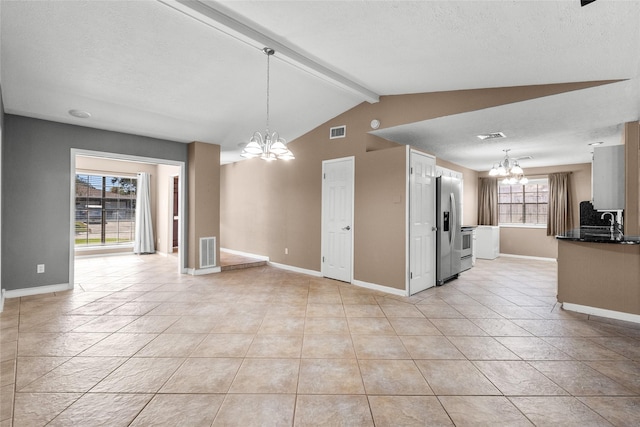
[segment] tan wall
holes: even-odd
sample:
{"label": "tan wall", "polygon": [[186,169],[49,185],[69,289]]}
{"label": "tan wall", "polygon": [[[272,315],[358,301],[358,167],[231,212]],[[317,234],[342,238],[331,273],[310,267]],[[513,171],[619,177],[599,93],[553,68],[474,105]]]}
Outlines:
{"label": "tan wall", "polygon": [[199,142],[191,142],[188,147],[188,245],[188,255],[187,268],[199,270],[200,258],[199,244],[200,238],[209,237],[216,237],[216,259],[219,266],[220,256],[219,252],[220,242],[220,192],[221,188],[220,177],[220,146]]}
{"label": "tan wall", "polygon": [[[152,224],[154,232],[154,237],[156,248],[158,241],[158,234],[159,224],[157,218],[157,193],[158,185],[157,166],[152,164],[143,163],[96,157],[92,157],[76,156],[76,171],[83,173],[109,174],[135,177],[138,172],[145,172],[150,174],[150,193]],[[94,248],[87,250],[76,251],[76,255],[80,256],[89,254],[93,255],[117,253],[122,252],[131,252],[131,248],[113,248]]]}
{"label": "tan wall", "polygon": [[[506,254],[550,258],[557,258],[557,242],[554,236],[546,236],[546,228],[504,227],[500,227],[500,252]],[[572,172],[572,199],[574,203],[573,210],[574,226],[579,228],[579,202],[591,200],[591,163],[568,165],[534,168],[527,168],[523,165],[528,178],[544,177],[551,173],[562,172]],[[478,176],[488,176],[485,171]]]}
{"label": "tan wall", "polygon": [[625,153],[625,216],[624,230],[626,234],[635,235],[640,235],[640,122],[625,123],[624,133]]}
{"label": "tan wall", "polygon": [[[310,270],[321,271],[321,179],[322,161],[354,155],[357,183],[355,197],[373,190],[365,188],[366,182],[359,168],[374,164],[384,164],[386,160],[398,167],[396,144],[368,134],[371,130],[369,124],[372,119],[380,119],[382,128],[481,109],[599,85],[607,82],[586,82],[565,84],[502,88],[390,96],[384,96],[375,104],[363,103],[339,115],[306,134],[290,142],[289,147],[297,158],[293,161],[267,163],[257,158],[221,167],[221,247],[268,256],[272,261]],[[381,272],[377,254],[359,253],[369,247],[364,243],[371,238],[358,224],[358,232],[354,234],[354,279],[394,287],[404,282],[405,270],[404,242],[401,256],[387,258],[385,271]],[[393,234],[394,239],[389,247],[397,247],[397,241],[406,239],[406,213],[392,208],[391,213],[378,209],[354,213],[362,225],[376,224],[384,235]],[[464,222],[473,226],[477,222],[477,172],[439,161],[444,166],[465,173]],[[329,140],[329,128],[342,125],[347,125],[346,138]],[[375,176],[370,179],[373,188],[380,182]],[[405,173],[404,164],[401,170],[393,171],[393,175]],[[395,195],[395,189],[386,188],[384,192]],[[406,188],[406,182],[396,190],[404,192]],[[284,248],[290,251],[285,256]]]}
{"label": "tan wall", "polygon": [[406,229],[404,220],[406,216],[407,150],[404,145],[395,148],[379,151],[369,152],[357,159],[356,168],[355,194],[354,261],[354,279],[399,289],[406,289],[406,261]]}

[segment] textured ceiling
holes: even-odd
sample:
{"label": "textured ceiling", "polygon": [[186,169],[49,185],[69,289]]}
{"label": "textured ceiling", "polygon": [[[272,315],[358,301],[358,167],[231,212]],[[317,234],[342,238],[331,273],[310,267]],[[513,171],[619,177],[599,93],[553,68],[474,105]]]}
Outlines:
{"label": "textured ceiling", "polygon": [[[486,170],[502,156],[502,148],[511,148],[514,155],[532,155],[529,166],[589,162],[587,143],[596,140],[619,144],[621,124],[640,117],[640,1],[597,1],[581,9],[578,0],[554,1],[257,1],[202,2],[349,81],[379,95],[600,80],[629,79],[619,83],[377,131],[384,138],[418,145],[445,159],[478,170]],[[259,45],[176,9],[186,2],[156,1],[0,1],[1,27],[0,75],[6,112],[10,113],[185,142],[197,140],[221,144],[223,163],[238,159],[238,144],[265,125],[265,58]],[[367,98],[319,78],[276,53],[271,65],[271,125],[290,141]],[[509,139],[478,146],[477,133],[504,131]],[[72,108],[91,111],[91,119],[81,120],[66,114]]]}

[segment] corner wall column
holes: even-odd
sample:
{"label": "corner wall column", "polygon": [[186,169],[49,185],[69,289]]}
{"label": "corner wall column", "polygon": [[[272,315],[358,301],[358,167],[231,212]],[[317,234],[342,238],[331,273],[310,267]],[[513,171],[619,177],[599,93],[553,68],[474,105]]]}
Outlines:
{"label": "corner wall column", "polygon": [[625,234],[632,235],[640,235],[640,122],[630,122],[625,124],[624,131],[625,155],[625,197],[624,228]]}
{"label": "corner wall column", "polygon": [[216,237],[216,264],[219,269],[220,262],[220,146],[201,142],[191,142],[188,147],[188,252],[187,267],[188,271],[198,275],[200,254],[199,242],[202,237]]}

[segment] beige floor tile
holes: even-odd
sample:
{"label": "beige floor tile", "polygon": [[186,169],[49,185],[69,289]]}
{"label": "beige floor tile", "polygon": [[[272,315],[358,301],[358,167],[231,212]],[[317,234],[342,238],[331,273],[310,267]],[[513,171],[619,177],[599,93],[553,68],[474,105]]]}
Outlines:
{"label": "beige floor tile", "polygon": [[355,359],[302,359],[300,367],[300,372],[297,393],[302,394],[364,394],[364,390],[363,383],[358,363]]}
{"label": "beige floor tile", "polygon": [[603,347],[613,351],[626,357],[633,360],[640,361],[640,345],[638,345],[638,340],[630,337],[621,337],[599,337],[591,338],[591,341]]}
{"label": "beige floor tile", "polygon": [[428,319],[422,318],[390,318],[388,319],[397,335],[443,335]]}
{"label": "beige floor tile", "polygon": [[611,379],[585,364],[580,362],[568,361],[530,361],[529,364],[574,396],[633,395],[633,392]]}
{"label": "beige floor tile", "polygon": [[421,372],[436,395],[501,395],[500,391],[470,362],[466,360],[416,360],[415,362]]}
{"label": "beige floor tile", "polygon": [[265,318],[274,317],[278,318],[285,317],[290,317],[295,318],[299,317],[304,318],[306,314],[306,309],[307,301],[305,296],[303,303],[292,303],[288,304],[284,303],[277,303],[271,304],[268,308],[266,313]]}
{"label": "beige floor tile", "polygon": [[19,338],[20,342],[18,353],[19,356],[74,356],[106,338],[109,334],[103,333],[21,333]]}
{"label": "beige floor tile", "polygon": [[111,427],[128,426],[137,415],[152,397],[150,394],[113,394],[91,393],[83,396],[76,401],[48,424],[48,426],[56,427],[81,426],[100,426]]}
{"label": "beige floor tile", "polygon": [[17,359],[16,380],[16,390],[20,391],[25,386],[66,362],[71,358],[68,357],[20,357]]}
{"label": "beige floor tile", "polygon": [[376,317],[350,317],[348,320],[349,327],[351,334],[376,335],[396,335],[395,331],[387,319],[383,317],[380,318]]}
{"label": "beige floor tile", "polygon": [[307,306],[306,317],[344,317],[345,313],[342,304],[329,304],[309,303]]}
{"label": "beige floor tile", "polygon": [[128,360],[89,391],[94,392],[110,392],[133,393],[153,393],[157,392],[167,380],[179,367],[183,363],[184,359],[178,358],[133,358]]}
{"label": "beige floor tile", "polygon": [[231,426],[256,427],[268,425],[277,426],[291,426],[293,422],[296,398],[295,394],[228,394],[225,399],[214,421],[213,426]]}
{"label": "beige floor tile", "polygon": [[442,426],[453,426],[451,420],[437,398],[432,396],[369,396],[369,401],[376,427],[394,427],[401,426],[405,427]]}
{"label": "beige floor tile", "polygon": [[506,398],[501,396],[440,396],[438,398],[456,426],[514,426],[530,426],[534,425]]}
{"label": "beige floor tile", "polygon": [[14,391],[14,385],[12,384],[0,387],[0,421],[13,418]]}
{"label": "beige floor tile", "polygon": [[102,316],[94,320],[88,322],[74,329],[73,332],[101,332],[110,333],[118,331],[138,318],[138,316]]}
{"label": "beige floor tile", "polygon": [[360,368],[366,391],[368,395],[433,395],[433,392],[421,374],[413,360],[359,360]]}
{"label": "beige floor tile", "polygon": [[312,334],[306,334],[303,341],[302,354],[302,358],[355,358],[355,352],[353,346],[352,340],[350,335],[334,335]]}
{"label": "beige floor tile", "polygon": [[640,419],[640,397],[636,396],[634,397],[582,397],[577,398],[584,403],[615,426],[637,426]]}
{"label": "beige floor tile", "polygon": [[611,424],[579,400],[573,397],[560,397],[533,396],[529,397],[511,397],[510,400],[528,419],[538,426],[610,426]]}
{"label": "beige floor tile", "polygon": [[135,354],[135,357],[188,357],[204,339],[208,335],[204,334],[169,334],[165,333],[158,336],[150,342],[143,348]]}
{"label": "beige floor tile", "polygon": [[303,338],[301,335],[281,335],[261,334],[256,335],[249,348],[247,353],[247,357],[259,357],[282,358],[300,358]]}
{"label": "beige floor tile", "polygon": [[180,427],[184,426],[195,427],[210,427],[224,399],[224,395],[218,394],[160,394],[155,396],[129,426],[134,427],[161,426],[169,427],[170,426]]}
{"label": "beige floor tile", "polygon": [[16,359],[10,359],[0,363],[0,387],[15,383],[16,373]]}
{"label": "beige floor tile", "polygon": [[259,334],[269,334],[292,335],[300,335],[304,333],[304,317],[266,317],[263,321],[258,331]]}
{"label": "beige floor tile", "polygon": [[124,304],[109,312],[110,315],[133,315],[140,316],[145,315],[153,310],[160,305],[160,302],[129,302]]}
{"label": "beige floor tile", "polygon": [[246,354],[254,338],[255,334],[208,334],[202,341],[195,350],[191,353],[190,357],[244,357]]}
{"label": "beige floor tile", "polygon": [[599,345],[587,338],[563,337],[547,337],[543,339],[548,343],[559,349],[577,360],[625,360],[624,356],[620,354]]}
{"label": "beige floor tile", "polygon": [[455,345],[469,360],[521,360],[518,356],[509,350],[492,337],[458,336],[453,336],[448,338],[454,346]]}
{"label": "beige floor tile", "polygon": [[161,389],[159,393],[226,393],[228,390],[240,366],[242,359],[230,358],[191,358],[186,360],[183,364],[165,384]]}
{"label": "beige floor tile", "polygon": [[597,361],[593,362],[585,362],[585,364],[603,374],[609,378],[615,381],[636,394],[640,395],[640,362],[628,361]]}
{"label": "beige floor tile", "polygon": [[465,359],[465,356],[451,343],[447,337],[441,336],[401,336],[400,338],[413,359]]}
{"label": "beige floor tile", "polygon": [[294,426],[299,427],[311,426],[315,427],[324,426],[374,426],[367,398],[363,396],[337,395],[298,395],[297,397]]}
{"label": "beige floor tile", "polygon": [[488,334],[493,337],[505,337],[509,336],[524,337],[528,337],[532,335],[529,332],[507,319],[483,318],[475,318],[471,321],[478,326]]}
{"label": "beige floor tile", "polygon": [[124,356],[128,357],[133,355],[157,336],[157,334],[125,333],[114,333],[104,339],[81,353],[82,356]]}
{"label": "beige floor tile", "polygon": [[343,317],[338,318],[320,317],[307,317],[305,321],[305,325],[304,334],[332,334],[334,335],[345,334],[350,334],[347,319]]}
{"label": "beige floor tile", "polygon": [[381,305],[381,309],[388,318],[424,318],[424,314],[413,305],[412,304],[394,305],[386,304],[388,305]]}
{"label": "beige floor tile", "polygon": [[280,359],[246,358],[242,363],[229,390],[229,393],[295,393],[297,385],[300,366],[300,359]]}
{"label": "beige floor tile", "polygon": [[377,304],[344,304],[344,310],[347,317],[385,317],[385,314]]}
{"label": "beige floor tile", "polygon": [[74,402],[82,396],[82,393],[17,393],[15,397],[14,427],[44,426]]}
{"label": "beige floor tile", "polygon": [[570,356],[538,337],[495,337],[496,340],[511,351],[524,360],[572,360],[571,356]]}
{"label": "beige floor tile", "polygon": [[431,319],[451,319],[464,318],[464,316],[452,307],[445,303],[440,304],[417,304],[416,307],[426,318]]}
{"label": "beige floor tile", "polygon": [[401,340],[396,336],[372,335],[353,335],[352,338],[354,346],[358,359],[410,359],[410,355],[405,348]]}
{"label": "beige floor tile", "polygon": [[163,332],[180,318],[180,316],[142,316],[121,329],[120,332],[129,333],[161,333]]}
{"label": "beige floor tile", "polygon": [[477,361],[473,363],[504,395],[519,396],[536,396],[567,395],[565,391],[527,363],[523,361]]}
{"label": "beige floor tile", "polygon": [[259,329],[265,315],[254,313],[252,314],[243,314],[227,316],[217,319],[213,327],[208,333],[256,333]]}
{"label": "beige floor tile", "polygon": [[113,357],[75,357],[62,364],[49,372],[18,390],[22,392],[85,392],[89,390],[108,375],[119,366],[127,360],[125,358]]}
{"label": "beige floor tile", "polygon": [[42,316],[38,316],[36,311],[34,315],[34,321],[30,321],[30,315],[28,314],[21,319],[20,330],[21,333],[34,333],[38,332],[43,333],[56,333],[69,332],[93,320],[99,319],[100,317],[96,315],[58,315],[43,322],[42,320]]}
{"label": "beige floor tile", "polygon": [[0,346],[0,363],[5,361],[14,359],[17,357],[18,349],[18,344],[17,340],[12,342],[4,343]]}
{"label": "beige floor tile", "polygon": [[444,335],[451,336],[486,336],[489,335],[468,319],[430,319],[432,322]]}

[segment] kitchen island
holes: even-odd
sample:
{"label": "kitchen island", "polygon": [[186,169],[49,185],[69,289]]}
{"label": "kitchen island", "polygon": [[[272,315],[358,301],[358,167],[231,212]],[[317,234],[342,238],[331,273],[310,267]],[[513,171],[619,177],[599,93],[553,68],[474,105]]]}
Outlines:
{"label": "kitchen island", "polygon": [[606,230],[576,229],[558,236],[558,300],[567,310],[640,323],[640,236],[629,236]]}

